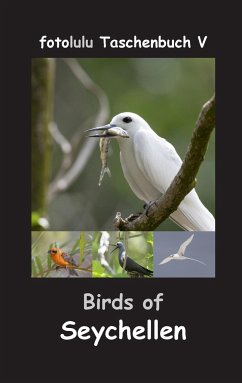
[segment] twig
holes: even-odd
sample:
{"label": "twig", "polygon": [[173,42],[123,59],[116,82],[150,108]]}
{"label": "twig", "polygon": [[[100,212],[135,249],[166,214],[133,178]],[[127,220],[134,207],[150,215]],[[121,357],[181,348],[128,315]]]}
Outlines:
{"label": "twig", "polygon": [[[60,269],[67,269],[69,268],[79,270],[81,271],[92,272],[92,269],[88,268],[83,268],[76,266],[68,266],[67,268],[65,267],[61,267],[59,266]],[[34,275],[34,277],[38,277],[43,275],[47,273],[50,273],[51,271],[55,271],[55,266],[54,266],[49,269],[43,271]]]}
{"label": "twig", "polygon": [[71,152],[72,148],[71,144],[66,138],[60,131],[56,123],[52,121],[52,122],[49,123],[49,130],[52,136],[55,141],[59,146],[64,154],[68,154]]}
{"label": "twig", "polygon": [[115,228],[124,231],[143,230],[153,230],[176,210],[181,202],[190,191],[195,187],[197,174],[206,152],[210,136],[215,126],[215,96],[213,96],[202,108],[197,121],[183,164],[166,192],[149,208],[148,213],[144,212],[132,221],[127,218],[123,219],[120,213],[117,213],[114,222]]}
{"label": "twig", "polygon": [[[96,140],[87,140],[80,150],[75,160],[71,165],[69,169],[67,169],[65,173],[61,171],[58,172],[58,175],[49,186],[48,195],[49,202],[58,192],[68,189],[71,185],[78,177],[84,169],[91,155],[97,144]],[[76,59],[72,58],[63,58],[63,60],[75,76],[87,90],[91,93],[97,98],[99,105],[99,109],[97,114],[93,122],[93,127],[97,126],[102,125],[107,121],[109,113],[109,104],[107,96],[104,92],[88,75],[80,65]],[[67,168],[66,164],[69,164],[72,152],[65,156],[64,156],[62,164],[60,170]]]}

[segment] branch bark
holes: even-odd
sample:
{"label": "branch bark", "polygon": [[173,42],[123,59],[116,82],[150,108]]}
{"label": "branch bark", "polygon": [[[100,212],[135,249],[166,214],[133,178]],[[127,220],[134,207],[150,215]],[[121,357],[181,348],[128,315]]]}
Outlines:
{"label": "branch bark", "polygon": [[208,102],[204,104],[197,120],[195,128],[182,166],[167,190],[155,203],[151,205],[147,212],[144,212],[136,218],[132,215],[124,219],[121,217],[121,213],[117,213],[114,222],[115,229],[126,231],[140,230],[144,231],[149,230],[153,230],[159,226],[170,214],[176,210],[181,202],[190,191],[195,187],[197,174],[201,164],[203,162],[211,134],[215,126],[215,95]]}

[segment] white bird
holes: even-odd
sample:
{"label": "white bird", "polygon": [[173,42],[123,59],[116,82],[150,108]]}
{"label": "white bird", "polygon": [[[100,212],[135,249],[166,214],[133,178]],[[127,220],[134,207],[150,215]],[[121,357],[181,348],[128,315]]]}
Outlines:
{"label": "white bird", "polygon": [[[120,159],[123,172],[126,179],[132,190],[139,199],[148,203],[157,200],[168,188],[181,167],[182,161],[175,149],[170,143],[156,134],[145,120],[137,114],[129,112],[125,112],[117,115],[113,118],[110,124],[89,130],[104,130],[108,134],[108,129],[118,127],[127,131],[129,138],[123,139],[122,137],[116,136],[120,149]],[[176,211],[169,216],[173,221],[185,230],[192,231],[215,231],[215,220],[213,216],[201,202],[194,188],[183,200]]]}
{"label": "white bird", "polygon": [[192,258],[186,257],[184,255],[186,248],[191,242],[194,236],[194,234],[191,236],[185,241],[182,244],[179,248],[177,253],[175,254],[173,254],[163,259],[161,263],[160,261],[160,265],[164,264],[172,260],[185,260],[187,259],[195,261],[200,263],[204,265],[205,265],[205,263],[196,259]]}

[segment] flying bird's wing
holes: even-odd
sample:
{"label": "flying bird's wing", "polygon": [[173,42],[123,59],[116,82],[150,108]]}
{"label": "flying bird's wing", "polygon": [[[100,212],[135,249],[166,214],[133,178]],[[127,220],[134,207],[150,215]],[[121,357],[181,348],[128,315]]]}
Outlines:
{"label": "flying bird's wing", "polygon": [[188,257],[184,257],[182,258],[187,259],[195,261],[200,263],[206,266],[207,265],[203,262],[199,260],[192,258]]}
{"label": "flying bird's wing", "polygon": [[170,256],[169,256],[165,258],[160,262],[160,265],[164,264],[172,260],[174,258]]}
{"label": "flying bird's wing", "polygon": [[190,236],[187,240],[183,242],[181,246],[179,247],[178,254],[181,256],[183,256],[185,252],[186,247],[189,245],[192,240],[194,236],[194,234]]}

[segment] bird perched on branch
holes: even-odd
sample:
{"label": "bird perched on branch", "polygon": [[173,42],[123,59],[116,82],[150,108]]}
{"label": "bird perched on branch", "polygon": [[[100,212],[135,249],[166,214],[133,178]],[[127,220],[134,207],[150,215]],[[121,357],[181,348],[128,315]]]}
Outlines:
{"label": "bird perched on branch", "polygon": [[59,267],[68,269],[69,273],[69,275],[78,276],[79,276],[76,270],[74,269],[77,265],[74,261],[72,256],[69,254],[63,251],[64,250],[58,247],[51,247],[48,252],[53,262]]}
{"label": "bird perched on branch", "polygon": [[[132,275],[137,274],[137,276],[141,276],[143,277],[144,275],[148,276],[152,276],[154,272],[140,265],[132,259],[130,257],[126,256],[126,252],[124,244],[121,242],[117,242],[117,244],[111,246],[115,246],[111,253],[112,253],[117,249],[119,249],[119,253],[118,257],[120,266],[125,269],[128,273]],[[126,257],[126,264],[125,263],[125,257]]]}
{"label": "bird perched on branch", "polygon": [[191,242],[194,236],[194,234],[187,239],[187,240],[182,243],[177,252],[177,253],[171,255],[163,259],[160,263],[160,265],[164,264],[171,261],[172,260],[185,260],[187,259],[195,261],[205,265],[205,263],[196,259],[188,257],[185,257],[184,255],[186,248]]}
{"label": "bird perched on branch", "polygon": [[[112,133],[109,138],[116,138],[119,144],[120,150],[120,159],[123,172],[126,179],[132,190],[139,199],[144,201],[149,205],[153,201],[157,200],[168,188],[182,165],[182,161],[175,149],[169,142],[157,135],[143,118],[136,114],[129,112],[125,112],[117,115],[113,118],[110,124],[92,129],[88,131],[103,130],[105,133],[105,137],[109,136],[109,129],[112,129]],[[215,231],[215,220],[213,216],[201,202],[194,188],[181,202],[177,210],[172,213],[170,217],[174,222],[185,230],[194,231]],[[126,131],[128,135],[125,139],[117,133],[113,134],[113,128],[118,127]],[[102,134],[95,134],[95,137],[102,137]]]}

